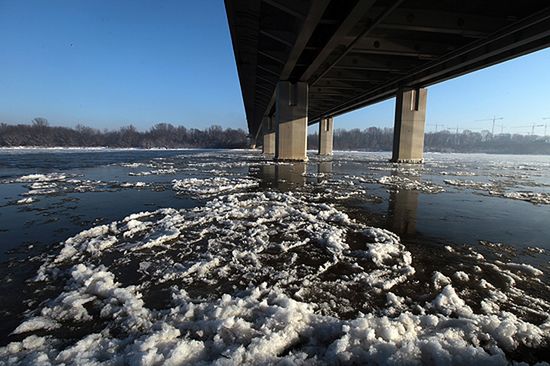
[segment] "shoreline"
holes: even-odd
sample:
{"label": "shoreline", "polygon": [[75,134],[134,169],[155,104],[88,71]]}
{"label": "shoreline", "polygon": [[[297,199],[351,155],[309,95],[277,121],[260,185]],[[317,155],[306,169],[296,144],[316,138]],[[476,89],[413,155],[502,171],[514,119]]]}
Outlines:
{"label": "shoreline", "polygon": [[[217,151],[257,151],[261,153],[261,148],[252,149],[242,148],[209,148],[195,147],[187,148],[183,147],[179,148],[168,148],[156,147],[150,148],[128,147],[108,147],[100,146],[78,147],[69,147],[57,146],[53,147],[35,146],[0,146],[0,152],[79,152],[104,152],[139,151]],[[425,151],[426,155],[487,155],[510,156],[550,157],[550,154],[534,153],[521,153],[499,152],[452,152],[430,151]],[[390,150],[339,150],[335,149],[333,153],[364,153],[387,154],[391,154]],[[317,149],[308,149],[307,154],[316,154]]]}

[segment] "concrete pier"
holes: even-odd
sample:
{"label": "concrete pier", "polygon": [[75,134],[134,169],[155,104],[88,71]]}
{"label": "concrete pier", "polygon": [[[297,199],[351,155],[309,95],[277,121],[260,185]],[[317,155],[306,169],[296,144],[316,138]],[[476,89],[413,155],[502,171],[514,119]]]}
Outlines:
{"label": "concrete pier", "polygon": [[264,134],[263,139],[263,154],[268,155],[274,156],[275,154],[275,132],[269,132]]}
{"label": "concrete pier", "polygon": [[333,153],[333,117],[327,118],[322,118],[319,124],[319,147],[318,154],[322,156],[331,156]]}
{"label": "concrete pier", "polygon": [[400,90],[397,94],[395,115],[393,148],[392,159],[393,162],[407,163],[421,163],[423,159],[424,133],[426,112],[427,88],[420,88],[409,90]]}
{"label": "concrete pier", "polygon": [[263,128],[264,132],[263,137],[263,146],[262,144],[263,149],[262,151],[264,155],[274,156],[275,152],[275,132],[273,124],[273,119],[272,115],[267,117],[264,117],[263,122]]}
{"label": "concrete pier", "polygon": [[276,131],[275,140],[275,159],[280,160],[303,161],[307,161],[307,132],[308,110],[308,85],[304,82],[299,82],[293,83],[286,81],[282,81],[277,84],[276,99],[275,126]]}

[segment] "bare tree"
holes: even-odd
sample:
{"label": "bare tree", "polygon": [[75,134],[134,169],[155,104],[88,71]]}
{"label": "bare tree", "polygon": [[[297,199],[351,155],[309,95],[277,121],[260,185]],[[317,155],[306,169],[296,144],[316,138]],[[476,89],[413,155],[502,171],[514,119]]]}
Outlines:
{"label": "bare tree", "polygon": [[49,123],[47,119],[42,117],[37,117],[32,120],[32,126],[34,127],[41,128],[48,127],[49,125]]}

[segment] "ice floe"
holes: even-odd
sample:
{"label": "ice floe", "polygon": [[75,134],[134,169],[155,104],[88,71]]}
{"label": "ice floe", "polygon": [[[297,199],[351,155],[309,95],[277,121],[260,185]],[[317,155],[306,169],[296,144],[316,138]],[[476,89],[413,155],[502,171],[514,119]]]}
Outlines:
{"label": "ice floe", "polygon": [[215,177],[211,178],[189,178],[177,180],[173,180],[173,189],[181,193],[198,196],[209,196],[258,186],[258,181],[248,178],[236,178]]}
{"label": "ice floe", "polygon": [[24,196],[30,197],[20,199],[15,203],[20,204],[27,204],[34,201],[33,197],[38,196],[64,195],[70,193],[100,192],[105,191],[113,191],[121,189],[138,188],[138,189],[155,187],[154,183],[138,182],[123,182],[82,179],[74,174],[62,173],[32,174],[23,176],[13,179],[6,180],[2,183],[20,183],[29,190],[20,194]]}
{"label": "ice floe", "polygon": [[455,171],[451,172],[445,171],[441,171],[440,174],[442,175],[461,176],[474,176],[478,175],[474,172],[468,171]]}
{"label": "ice floe", "polygon": [[417,190],[426,193],[439,193],[444,192],[443,188],[433,183],[428,181],[422,182],[421,180],[413,179],[401,176],[394,175],[392,176],[384,176],[379,179],[378,183],[389,186],[395,189],[413,190]]}
{"label": "ice floe", "polygon": [[58,181],[63,180],[67,178],[67,175],[62,173],[58,173],[54,172],[55,173],[39,174],[33,174],[25,175],[20,177],[15,180],[17,182],[45,182]]}
{"label": "ice floe", "polygon": [[16,203],[21,205],[24,204],[28,204],[32,203],[36,201],[36,199],[32,197],[28,197],[26,198],[18,199]]}
{"label": "ice floe", "polygon": [[444,183],[448,185],[467,188],[471,189],[488,190],[495,189],[495,184],[491,183],[479,182],[475,182],[471,180],[462,180],[450,179],[446,179],[445,178]]}
{"label": "ice floe", "polygon": [[156,169],[148,171],[134,172],[127,173],[131,176],[139,176],[160,175],[172,175],[177,173],[177,170],[174,168],[167,168],[163,169]]}
{"label": "ice floe", "polygon": [[142,188],[147,186],[147,183],[143,182],[125,182],[120,184],[120,186],[124,188],[133,187],[138,188]]}
{"label": "ice floe", "polygon": [[550,204],[550,193],[542,192],[498,192],[490,191],[491,195],[499,196],[516,200],[520,200],[530,202],[536,204]]}
{"label": "ice floe", "polygon": [[[509,364],[513,353],[519,349],[536,349],[548,347],[550,339],[550,303],[525,294],[520,285],[542,272],[531,265],[488,261],[468,252],[484,270],[476,274],[433,272],[433,288],[427,288],[419,283],[413,257],[397,234],[353,220],[334,205],[311,202],[306,194],[269,192],[229,193],[210,200],[205,206],[187,210],[165,209],[131,215],[120,221],[91,228],[65,241],[56,254],[46,258],[35,280],[39,284],[60,286],[57,294],[38,305],[14,331],[20,339],[0,348],[0,364],[129,364],[150,365],[173,364],[421,364]],[[490,272],[508,279],[503,286],[479,277]],[[478,307],[467,297],[473,290],[481,300]],[[537,321],[521,318],[527,312],[536,315]],[[453,257],[464,255],[455,250]]]}

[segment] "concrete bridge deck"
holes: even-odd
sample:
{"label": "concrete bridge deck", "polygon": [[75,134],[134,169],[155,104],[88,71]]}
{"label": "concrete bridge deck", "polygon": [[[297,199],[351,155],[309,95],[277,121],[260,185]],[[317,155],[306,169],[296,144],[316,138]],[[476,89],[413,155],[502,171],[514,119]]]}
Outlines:
{"label": "concrete bridge deck", "polygon": [[281,159],[304,160],[307,125],[321,121],[320,130],[324,154],[330,154],[332,149],[332,117],[393,97],[397,97],[395,125],[394,161],[420,161],[422,157],[427,86],[548,47],[550,43],[550,2],[540,0],[507,1],[487,0],[309,0],[225,0],[226,7],[250,134],[258,138],[264,135],[264,151]]}

